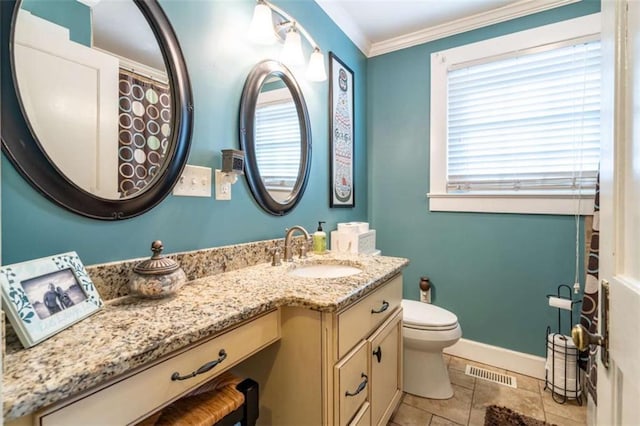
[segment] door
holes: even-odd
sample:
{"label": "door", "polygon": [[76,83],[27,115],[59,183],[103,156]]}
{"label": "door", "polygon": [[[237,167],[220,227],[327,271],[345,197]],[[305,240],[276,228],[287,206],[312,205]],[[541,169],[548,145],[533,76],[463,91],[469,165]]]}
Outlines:
{"label": "door", "polygon": [[[604,72],[602,81],[603,87],[600,213],[600,279],[610,282],[610,312],[609,316],[610,360],[608,369],[600,362],[598,366],[598,400],[595,423],[599,425],[640,425],[640,366],[639,360],[640,348],[640,88],[640,2],[630,1],[602,1],[603,32],[602,37]],[[602,309],[600,315],[601,335],[604,322]]]}
{"label": "door", "polygon": [[69,40],[68,30],[20,9],[16,26],[14,50],[17,80],[21,100],[33,130],[47,154],[65,176],[86,191],[104,198],[117,199],[121,196],[118,191],[118,60],[112,56]]}

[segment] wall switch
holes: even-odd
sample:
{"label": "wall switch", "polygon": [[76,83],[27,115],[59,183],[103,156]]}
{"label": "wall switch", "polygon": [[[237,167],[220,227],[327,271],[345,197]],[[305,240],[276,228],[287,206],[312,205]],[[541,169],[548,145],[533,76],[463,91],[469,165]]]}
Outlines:
{"label": "wall switch", "polygon": [[232,184],[228,178],[225,173],[221,172],[221,170],[217,169],[216,168],[215,172],[216,193],[215,198],[217,200],[231,200],[231,188]]}
{"label": "wall switch", "polygon": [[211,168],[198,166],[186,165],[178,182],[173,190],[173,195],[178,196],[211,197]]}

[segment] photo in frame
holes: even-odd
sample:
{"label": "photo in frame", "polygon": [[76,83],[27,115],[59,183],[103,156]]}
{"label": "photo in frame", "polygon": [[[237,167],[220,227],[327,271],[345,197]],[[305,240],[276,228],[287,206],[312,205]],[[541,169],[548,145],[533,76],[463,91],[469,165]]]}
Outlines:
{"label": "photo in frame", "polygon": [[2,306],[23,346],[29,348],[96,312],[102,307],[103,303],[95,287],[78,256],[74,251],[58,255],[0,267],[0,282],[2,293]]}
{"label": "photo in frame", "polygon": [[329,56],[329,118],[330,126],[329,130],[330,140],[330,207],[355,207],[354,179],[354,72],[340,60],[334,53],[330,51]]}

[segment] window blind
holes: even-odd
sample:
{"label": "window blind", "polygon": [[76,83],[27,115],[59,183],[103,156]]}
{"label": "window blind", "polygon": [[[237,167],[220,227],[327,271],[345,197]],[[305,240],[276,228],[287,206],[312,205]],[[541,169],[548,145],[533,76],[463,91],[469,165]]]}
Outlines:
{"label": "window blind", "polygon": [[507,192],[528,191],[549,193],[594,188],[599,164],[600,116],[600,41],[591,41],[529,53],[448,71],[447,138],[447,192]]}
{"label": "window blind", "polygon": [[292,189],[297,178],[300,166],[301,148],[300,128],[298,122],[297,110],[292,100],[279,102],[258,106],[255,116],[256,136],[256,151],[257,163],[261,176],[267,187],[286,189]]}

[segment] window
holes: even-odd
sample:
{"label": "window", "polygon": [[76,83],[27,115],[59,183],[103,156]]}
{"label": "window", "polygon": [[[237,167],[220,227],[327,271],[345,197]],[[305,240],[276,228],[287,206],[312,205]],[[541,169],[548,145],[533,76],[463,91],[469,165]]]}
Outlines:
{"label": "window", "polygon": [[590,213],[593,195],[598,168],[600,132],[600,64],[599,15],[592,15],[432,54],[431,153],[431,186],[429,196],[431,210],[574,214],[577,208]]}
{"label": "window", "polygon": [[256,154],[258,169],[268,191],[272,193],[282,192],[283,196],[289,195],[293,188],[299,173],[301,152],[301,136],[297,110],[289,89],[287,87],[261,93],[255,114]]}

